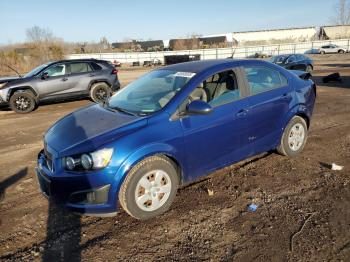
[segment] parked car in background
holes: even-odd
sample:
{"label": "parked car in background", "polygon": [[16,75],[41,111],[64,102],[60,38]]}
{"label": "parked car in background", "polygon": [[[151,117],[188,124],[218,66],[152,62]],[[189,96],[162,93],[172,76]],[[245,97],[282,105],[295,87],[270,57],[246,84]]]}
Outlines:
{"label": "parked car in background", "polygon": [[120,61],[116,60],[115,60],[111,63],[116,67],[121,67],[122,65],[122,63]]}
{"label": "parked car in background", "polygon": [[325,45],[318,49],[318,53],[321,54],[340,53],[344,53],[348,50],[344,47],[342,47],[332,44],[328,44],[330,45]]}
{"label": "parked car in background", "polygon": [[289,70],[300,70],[308,72],[312,72],[313,68],[313,61],[308,57],[304,55],[300,54],[289,54],[287,55],[281,55],[273,56],[269,61],[273,63],[283,67]]}
{"label": "parked car in background", "polygon": [[[261,58],[263,59],[268,57],[268,54],[261,52],[257,52],[254,54],[247,57],[250,58]],[[233,58],[232,56],[231,58]]]}
{"label": "parked car in background", "polygon": [[148,61],[144,61],[143,66],[145,67],[160,66],[162,65],[162,63],[160,59],[158,59],[154,58],[154,59]]}
{"label": "parked car in background", "polygon": [[70,98],[88,96],[95,102],[102,102],[107,100],[113,92],[118,90],[120,86],[117,73],[118,72],[111,63],[103,60],[87,59],[82,59],[78,60],[64,60],[47,63],[39,66],[22,77],[0,79],[0,104],[8,104],[12,110],[18,113],[28,113],[34,110],[39,103],[46,100],[53,100]]}
{"label": "parked car in background", "polygon": [[44,137],[44,148],[38,155],[37,175],[42,192],[53,200],[61,203],[69,209],[91,215],[107,216],[115,214],[119,204],[132,216],[138,219],[149,219],[166,211],[174,200],[178,187],[221,168],[255,155],[275,149],[280,153],[291,157],[300,153],[305,145],[316,96],[316,85],[310,80],[305,80],[279,66],[260,60],[224,60],[205,60],[176,64],[152,71],[130,84],[110,98],[107,103],[91,105],[70,114],[60,120],[49,129]]}

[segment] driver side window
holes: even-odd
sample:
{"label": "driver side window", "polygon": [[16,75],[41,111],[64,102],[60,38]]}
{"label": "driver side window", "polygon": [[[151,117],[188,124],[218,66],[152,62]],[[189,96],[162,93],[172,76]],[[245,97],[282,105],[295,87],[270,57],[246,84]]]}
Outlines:
{"label": "driver side window", "polygon": [[228,70],[213,75],[208,78],[195,89],[190,95],[190,100],[201,100],[208,103],[213,107],[215,107],[240,99],[240,91],[238,85],[236,74],[233,70]]}
{"label": "driver side window", "polygon": [[44,75],[46,73],[49,77],[60,76],[65,75],[66,73],[66,66],[63,64],[57,64],[59,65],[55,65],[51,67],[44,71]]}

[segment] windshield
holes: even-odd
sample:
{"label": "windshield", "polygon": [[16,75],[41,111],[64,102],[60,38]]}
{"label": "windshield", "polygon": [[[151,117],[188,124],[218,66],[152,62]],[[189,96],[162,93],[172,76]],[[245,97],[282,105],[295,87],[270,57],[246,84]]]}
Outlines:
{"label": "windshield", "polygon": [[118,110],[134,114],[139,114],[141,115],[153,113],[163,108],[184,86],[195,74],[187,72],[178,72],[167,70],[156,70],[145,75],[128,85],[111,97],[108,103],[109,108]]}
{"label": "windshield", "polygon": [[43,69],[49,65],[50,64],[45,64],[41,65],[35,68],[29,72],[25,75],[23,76],[26,77],[31,77],[35,75]]}
{"label": "windshield", "polygon": [[286,61],[287,56],[285,55],[280,55],[278,56],[274,56],[269,60],[273,63],[284,63],[285,59]]}

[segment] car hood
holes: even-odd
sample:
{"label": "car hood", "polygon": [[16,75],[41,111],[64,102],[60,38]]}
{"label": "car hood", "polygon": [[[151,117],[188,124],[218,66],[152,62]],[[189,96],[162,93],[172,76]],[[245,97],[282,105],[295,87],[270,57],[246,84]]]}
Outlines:
{"label": "car hood", "polygon": [[[20,84],[28,81],[29,80],[31,79],[29,78],[14,76],[15,77],[6,77],[0,78],[0,84],[3,83],[10,83],[11,85],[16,84]],[[0,89],[3,89],[7,87],[9,86],[7,85]]]}
{"label": "car hood", "polygon": [[143,117],[135,116],[108,110],[100,105],[96,104],[96,105],[89,106],[74,112],[68,115],[57,122],[49,129],[45,135],[45,142],[49,149],[55,150],[56,155],[60,157],[94,151],[103,145],[111,142],[122,136],[141,128],[147,124],[147,119]]}
{"label": "car hood", "polygon": [[2,83],[9,82],[19,79],[19,77],[17,76],[11,76],[7,77],[0,77],[0,84]]}

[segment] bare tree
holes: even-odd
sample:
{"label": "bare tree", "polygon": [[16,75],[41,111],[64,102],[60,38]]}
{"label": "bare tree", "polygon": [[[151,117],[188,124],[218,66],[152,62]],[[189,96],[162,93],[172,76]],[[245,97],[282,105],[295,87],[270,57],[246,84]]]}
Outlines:
{"label": "bare tree", "polygon": [[100,43],[100,48],[105,50],[110,48],[110,44],[107,39],[106,37],[102,37],[100,40],[99,45]]}
{"label": "bare tree", "polygon": [[335,14],[331,19],[334,24],[341,25],[346,25],[350,24],[350,4],[348,0],[338,0],[334,7]]}
{"label": "bare tree", "polygon": [[38,63],[47,62],[45,61],[60,59],[64,56],[63,45],[63,41],[59,39],[54,37],[50,29],[46,28],[42,28],[38,26],[34,26],[27,29],[26,32],[27,40],[31,50],[32,50],[31,55],[35,61],[38,61]]}
{"label": "bare tree", "polygon": [[38,26],[33,26],[33,27],[26,29],[26,33],[27,39],[29,42],[37,43],[51,41],[53,40],[53,35],[50,29],[46,28],[41,28]]}

